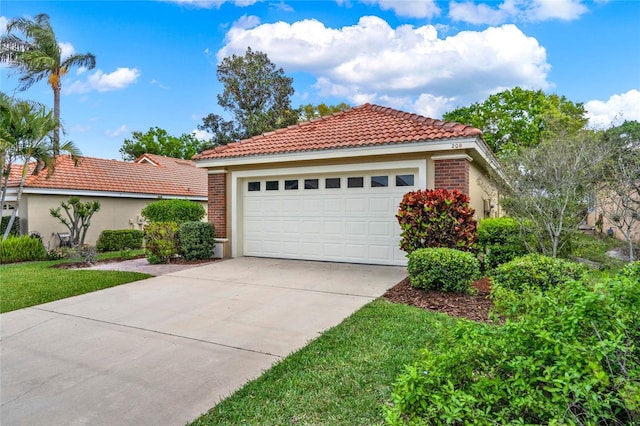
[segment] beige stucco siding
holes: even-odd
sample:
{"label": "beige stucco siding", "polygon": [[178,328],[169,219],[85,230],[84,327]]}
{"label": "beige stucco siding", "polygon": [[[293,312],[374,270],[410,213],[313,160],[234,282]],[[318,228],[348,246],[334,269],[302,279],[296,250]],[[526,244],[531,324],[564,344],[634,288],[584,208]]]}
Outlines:
{"label": "beige stucco siding", "polygon": [[[135,229],[142,230],[143,225],[140,221],[141,210],[148,204],[156,199],[101,197],[80,197],[81,202],[99,201],[101,206],[99,211],[91,218],[91,224],[84,243],[94,246],[102,230]],[[24,194],[21,201],[20,216],[28,219],[22,222],[25,227],[22,232],[39,232],[43,239],[46,248],[54,248],[60,245],[56,234],[69,231],[60,221],[49,214],[49,209],[59,207],[62,201],[68,201],[70,196],[33,194]],[[206,210],[206,202],[202,201],[201,203]],[[27,215],[22,213],[27,210]]]}
{"label": "beige stucco siding", "polygon": [[[495,217],[500,216],[497,190],[490,180],[488,175],[479,166],[476,162],[471,162],[469,170],[469,182],[471,206],[475,209],[477,219],[480,220],[489,217]],[[493,208],[486,210],[486,205],[490,206],[493,205]]]}

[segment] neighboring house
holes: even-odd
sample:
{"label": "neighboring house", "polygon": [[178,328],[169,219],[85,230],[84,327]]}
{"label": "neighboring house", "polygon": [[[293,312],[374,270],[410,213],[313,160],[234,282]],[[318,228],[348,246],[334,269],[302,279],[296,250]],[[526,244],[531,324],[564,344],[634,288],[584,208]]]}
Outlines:
{"label": "neighboring house", "polygon": [[209,190],[208,209],[209,221],[214,224],[219,238],[224,238],[224,257],[251,256],[395,265],[406,265],[405,253],[399,250],[400,230],[395,217],[399,202],[404,194],[417,189],[436,188],[457,189],[470,195],[478,219],[498,214],[496,192],[489,189],[488,169],[499,170],[499,164],[484,141],[480,130],[460,124],[436,120],[380,106],[367,104],[339,113],[206,151],[194,157],[197,166],[207,169]]}
{"label": "neighboring house", "polygon": [[[58,207],[71,196],[78,196],[84,202],[97,199],[101,205],[100,211],[93,216],[85,243],[94,245],[102,230],[129,229],[142,229],[144,221],[140,215],[142,210],[148,203],[161,199],[175,198],[186,199],[202,203],[206,210],[207,190],[207,174],[205,170],[197,168],[192,161],[166,157],[146,153],[133,162],[128,162],[79,156],[77,167],[69,155],[58,156],[54,172],[49,176],[46,169],[36,174],[30,173],[27,178],[18,210],[22,234],[38,232],[47,248],[54,248],[59,246],[58,233],[69,232],[64,225],[50,215],[49,209]],[[8,200],[14,209],[21,167],[15,165],[12,169],[13,175],[8,187]],[[5,214],[10,214],[10,209]]]}

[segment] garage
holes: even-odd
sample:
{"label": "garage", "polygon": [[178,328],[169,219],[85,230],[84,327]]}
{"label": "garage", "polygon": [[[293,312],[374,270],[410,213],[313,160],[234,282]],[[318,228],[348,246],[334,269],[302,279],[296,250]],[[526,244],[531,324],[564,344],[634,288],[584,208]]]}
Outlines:
{"label": "garage", "polygon": [[251,177],[242,180],[242,251],[244,256],[251,256],[393,265],[406,265],[405,253],[399,249],[400,229],[395,217],[400,200],[405,193],[416,189],[417,180],[417,170],[384,170],[365,173],[358,171],[344,173]]}

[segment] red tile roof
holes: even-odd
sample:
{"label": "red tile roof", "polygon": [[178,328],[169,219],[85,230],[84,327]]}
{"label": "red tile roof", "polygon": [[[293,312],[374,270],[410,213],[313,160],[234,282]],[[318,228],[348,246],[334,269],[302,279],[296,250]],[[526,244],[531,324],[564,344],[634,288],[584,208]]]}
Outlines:
{"label": "red tile roof", "polygon": [[480,136],[482,132],[476,128],[462,124],[437,120],[376,105],[367,104],[307,122],[302,123],[230,144],[205,151],[195,156],[193,160],[198,160],[284,153],[394,144]]}
{"label": "red tile roof", "polygon": [[[30,166],[30,172],[25,183],[25,188],[38,188],[49,189],[98,191],[193,197],[207,197],[207,173],[205,169],[197,168],[192,161],[173,158],[150,154],[144,154],[133,162],[128,162],[88,157],[79,157],[79,164],[75,166],[71,157],[67,155],[58,156],[54,172],[49,177],[46,169],[35,175],[31,174],[34,166]],[[21,165],[13,165],[9,187],[18,186],[21,169]]]}

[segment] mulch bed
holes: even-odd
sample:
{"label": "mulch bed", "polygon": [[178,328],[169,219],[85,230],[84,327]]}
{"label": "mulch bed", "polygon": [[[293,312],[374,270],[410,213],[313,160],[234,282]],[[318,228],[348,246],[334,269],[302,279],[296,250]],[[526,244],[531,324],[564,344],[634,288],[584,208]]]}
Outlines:
{"label": "mulch bed", "polygon": [[[114,258],[102,260],[98,260],[94,262],[75,262],[56,264],[51,266],[52,268],[65,269],[80,269],[89,267],[101,264],[105,264],[119,262],[136,259],[144,258],[147,256],[143,255],[138,255],[128,259],[120,258]],[[168,264],[191,265],[196,265],[200,264],[209,263],[219,260],[218,258],[212,259],[206,259],[190,261],[181,258],[172,259]]]}
{"label": "mulch bed", "polygon": [[475,321],[493,323],[489,318],[489,312],[494,305],[489,297],[490,289],[490,282],[488,278],[484,278],[473,283],[473,287],[477,290],[474,294],[464,294],[448,292],[434,291],[429,291],[412,287],[409,282],[409,277],[405,279],[386,292],[383,297],[392,302],[405,304],[418,307],[427,310],[444,313],[455,317],[466,318]]}

